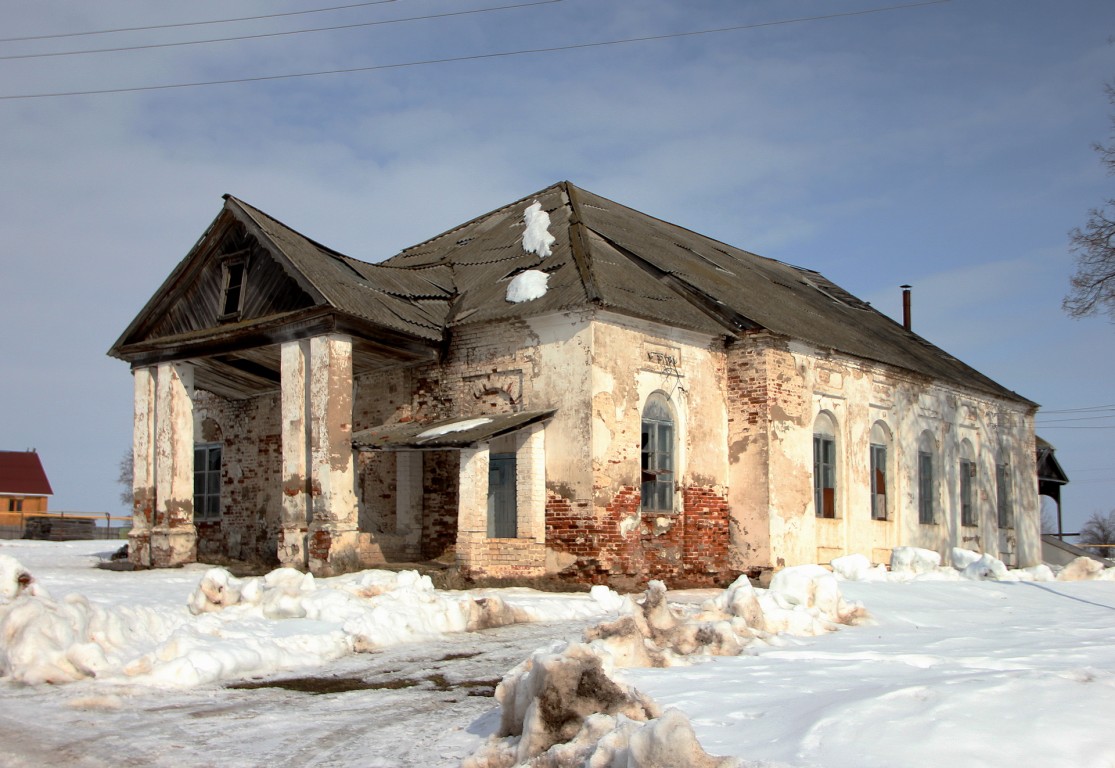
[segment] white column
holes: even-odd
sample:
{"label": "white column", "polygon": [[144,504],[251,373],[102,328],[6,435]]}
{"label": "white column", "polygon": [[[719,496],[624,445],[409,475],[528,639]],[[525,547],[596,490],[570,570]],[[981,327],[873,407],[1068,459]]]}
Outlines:
{"label": "white column", "polygon": [[132,528],[129,534],[129,559],[135,566],[146,567],[151,565],[150,536],[156,499],[154,467],[154,442],[156,407],[155,396],[155,370],[149,366],[133,370],[134,389],[133,456],[133,492]]}
{"label": "white column", "polygon": [[313,500],[308,543],[308,561],[310,570],[316,574],[329,575],[358,568],[358,506],[356,497],[352,439],[353,384],[352,375],[352,344],[349,336],[335,334],[310,338],[310,360],[308,402],[311,492]]}
{"label": "white column", "polygon": [[278,559],[286,567],[304,568],[308,565],[306,540],[311,513],[311,503],[309,469],[309,420],[307,416],[309,340],[297,340],[283,343],[281,347],[281,430],[282,452],[282,494],[281,521],[278,546]]}
{"label": "white column", "polygon": [[458,530],[456,550],[457,565],[465,571],[485,565],[480,560],[487,535],[489,456],[489,447],[486,442],[475,448],[461,449],[460,454],[458,501]]}
{"label": "white column", "polygon": [[531,539],[540,544],[545,544],[546,469],[544,424],[535,424],[523,430],[519,437],[519,443],[516,453],[517,538]]}
{"label": "white column", "polygon": [[419,451],[399,451],[395,453],[396,465],[396,532],[403,537],[405,551],[408,556],[416,556],[420,554],[422,526],[423,494],[423,453]]}
{"label": "white column", "polygon": [[156,493],[151,538],[151,564],[160,567],[179,565],[196,561],[196,530],[193,520],[193,456],[194,452],[193,419],[193,367],[187,363],[160,363],[156,371],[155,394],[155,429],[154,472]]}

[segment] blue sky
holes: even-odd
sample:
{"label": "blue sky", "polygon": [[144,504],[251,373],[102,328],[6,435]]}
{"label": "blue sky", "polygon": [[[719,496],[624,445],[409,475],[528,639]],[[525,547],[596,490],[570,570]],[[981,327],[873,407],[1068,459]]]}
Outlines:
{"label": "blue sky", "polygon": [[[915,331],[1052,412],[1115,404],[1114,328],[1107,317],[1070,321],[1059,308],[1072,270],[1067,232],[1113,192],[1091,143],[1109,139],[1111,110],[1102,87],[1115,76],[1115,3],[1088,0],[955,0],[860,14],[889,5],[868,0],[642,0],[562,0],[503,10],[261,39],[71,56],[0,59],[0,96],[127,88],[371,67],[369,71],[248,83],[50,98],[0,99],[0,238],[2,258],[0,449],[38,448],[55,490],[54,510],[123,513],[115,473],[131,437],[131,382],[127,366],[104,353],[218,212],[222,193],[233,193],[329,246],[371,262],[563,178],[647,213],[770,257],[817,270],[894,317],[900,316],[900,284],[912,283]],[[327,7],[329,0],[196,0],[188,5],[109,0],[87,3],[41,0],[5,4],[2,38],[244,17]],[[245,22],[79,37],[0,42],[0,57],[175,42],[443,14],[515,4],[490,0],[395,0],[374,6]],[[1115,419],[1063,422],[1070,414],[1039,414],[1039,433],[1055,445],[1072,482],[1065,491],[1066,528],[1075,529],[1091,512],[1115,509]],[[402,67],[392,65],[727,28],[749,28],[648,41]]]}

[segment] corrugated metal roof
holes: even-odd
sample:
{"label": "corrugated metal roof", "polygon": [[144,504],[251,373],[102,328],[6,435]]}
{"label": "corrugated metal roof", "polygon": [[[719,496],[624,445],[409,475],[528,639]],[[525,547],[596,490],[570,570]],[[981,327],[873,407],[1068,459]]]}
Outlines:
{"label": "corrugated metal roof", "polygon": [[0,494],[10,495],[47,496],[54,494],[43,468],[38,454],[34,451],[0,451]]}
{"label": "corrugated metal roof", "polygon": [[[444,268],[437,275],[431,270],[403,270],[360,262],[319,244],[242,201],[229,197],[228,202],[251,220],[289,263],[294,278],[311,286],[314,293],[334,308],[392,329],[409,333],[421,338],[436,340],[441,338],[451,290],[444,285],[449,276]],[[434,307],[427,302],[418,303],[422,299],[440,299],[446,304]]]}
{"label": "corrugated metal roof", "polygon": [[405,422],[379,426],[353,433],[352,444],[360,450],[435,449],[466,448],[553,417],[557,410],[542,410],[475,417],[461,417],[435,422]]}
{"label": "corrugated metal roof", "polygon": [[[246,204],[234,201],[287,258],[296,278],[340,310],[425,339],[438,339],[457,324],[502,320],[593,306],[710,334],[731,336],[762,329],[819,347],[894,366],[955,385],[1028,402],[887,317],[816,272],[755,255],[561,182],[461,225],[410,248],[377,265],[368,265],[325,248]],[[523,250],[524,212],[536,200],[549,215],[553,253],[543,259]],[[534,268],[550,273],[547,294],[530,302],[512,303],[506,300],[507,283],[518,271]]]}

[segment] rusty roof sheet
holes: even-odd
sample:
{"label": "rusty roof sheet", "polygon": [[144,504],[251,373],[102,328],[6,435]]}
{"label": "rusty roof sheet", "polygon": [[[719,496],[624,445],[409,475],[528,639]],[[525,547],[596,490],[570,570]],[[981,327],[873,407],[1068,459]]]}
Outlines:
{"label": "rusty roof sheet", "polygon": [[557,410],[540,410],[482,416],[460,417],[434,422],[403,422],[370,428],[354,433],[352,437],[353,446],[359,450],[440,449],[466,448],[518,430],[551,417],[555,414]]}

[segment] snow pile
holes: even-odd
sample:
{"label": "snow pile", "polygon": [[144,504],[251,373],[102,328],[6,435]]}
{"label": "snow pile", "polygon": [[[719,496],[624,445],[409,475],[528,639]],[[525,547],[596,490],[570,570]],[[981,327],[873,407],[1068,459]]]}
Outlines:
{"label": "snow pile", "polygon": [[1102,563],[1090,557],[1080,556],[1073,560],[1058,573],[1057,579],[1061,581],[1086,581],[1090,580],[1115,581],[1115,567],[1105,568]]}
{"label": "snow pile", "polygon": [[549,603],[531,590],[510,591],[484,596],[435,590],[429,578],[413,571],[393,572],[371,570],[323,580],[290,568],[279,568],[262,577],[238,579],[222,568],[207,569],[183,606],[99,605],[76,593],[60,601],[51,600],[15,559],[0,559],[0,586],[16,598],[0,605],[0,673],[28,684],[71,682],[87,678],[177,688],[186,688],[230,678],[320,664],[346,655],[439,636],[514,623],[599,616],[620,599],[608,589]]}
{"label": "snow pile", "polygon": [[548,230],[550,223],[549,214],[543,210],[540,202],[536,201],[524,211],[524,219],[525,229],[522,240],[523,250],[529,253],[535,253],[541,258],[551,255],[551,246],[555,242],[555,238]]}
{"label": "snow pile", "polygon": [[7,555],[0,555],[0,598],[8,602],[22,594],[36,595],[45,593],[25,567],[16,559]]}
{"label": "snow pile", "polygon": [[856,624],[867,620],[867,614],[862,605],[845,601],[836,578],[831,572],[819,565],[802,565],[783,569],[775,574],[768,589],[762,596],[765,630],[769,632],[783,632],[804,636],[815,636],[837,629],[840,624]]}
{"label": "snow pile", "polygon": [[123,606],[108,608],[93,605],[82,595],[71,595],[59,602],[42,595],[26,594],[0,608],[0,673],[24,684],[64,683],[107,674],[122,669],[134,655],[171,635],[182,621],[145,607],[130,608]]}
{"label": "snow pile", "polygon": [[915,547],[905,546],[893,548],[891,552],[891,558],[890,569],[892,574],[900,574],[910,576],[916,576],[939,571],[941,563],[941,555],[935,551]]}
{"label": "snow pile", "polygon": [[615,677],[610,654],[596,644],[571,643],[540,650],[508,673],[495,691],[501,707],[501,722],[498,734],[462,763],[463,768],[506,768],[528,765],[534,768],[573,768],[581,766],[627,766],[631,768],[730,768],[741,764],[736,759],[711,757],[701,748],[687,717],[677,709],[664,712],[649,698]]}
{"label": "snow pile", "polygon": [[618,605],[621,616],[585,630],[583,643],[561,644],[538,651],[506,675],[495,692],[501,707],[501,730],[463,764],[468,768],[505,768],[527,765],[537,768],[572,768],[576,766],[626,766],[630,768],[666,768],[674,766],[725,768],[742,764],[736,759],[709,756],[700,746],[687,717],[676,710],[662,714],[656,703],[616,677],[616,668],[663,667],[688,664],[693,657],[738,656],[750,642],[787,630],[802,634],[819,634],[866,618],[862,606],[844,601],[833,574],[819,566],[803,566],[781,570],[767,591],[758,592],[744,575],[715,597],[688,612],[669,605],[665,584],[651,580],[640,604],[628,598]]}
{"label": "snow pile", "polygon": [[839,579],[850,581],[886,581],[889,577],[885,565],[881,564],[873,566],[868,558],[861,554],[853,554],[833,559],[830,563],[834,573]]}
{"label": "snow pile", "polygon": [[549,273],[538,270],[525,270],[517,275],[509,282],[506,292],[506,301],[513,303],[521,303],[543,297],[547,293]]}

